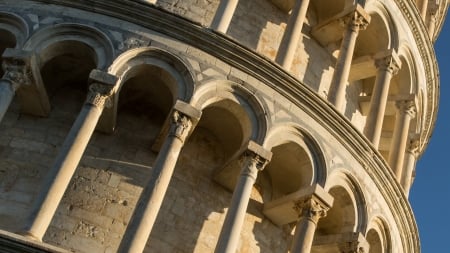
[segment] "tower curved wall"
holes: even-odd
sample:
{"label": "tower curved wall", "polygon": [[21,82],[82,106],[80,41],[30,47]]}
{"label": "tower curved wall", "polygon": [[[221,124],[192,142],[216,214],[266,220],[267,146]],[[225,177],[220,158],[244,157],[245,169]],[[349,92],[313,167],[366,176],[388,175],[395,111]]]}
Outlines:
{"label": "tower curved wall", "polygon": [[[0,47],[3,68],[0,83],[0,229],[0,250],[7,252],[195,252],[358,252],[420,252],[419,235],[407,197],[413,180],[415,163],[427,145],[435,122],[439,92],[437,67],[432,44],[439,32],[449,3],[430,1],[346,1],[268,1],[176,1],[164,0],[142,1],[66,1],[62,0],[18,1],[2,0],[0,4]],[[291,21],[301,15],[305,3],[302,23]],[[294,50],[283,55],[284,47]]]}

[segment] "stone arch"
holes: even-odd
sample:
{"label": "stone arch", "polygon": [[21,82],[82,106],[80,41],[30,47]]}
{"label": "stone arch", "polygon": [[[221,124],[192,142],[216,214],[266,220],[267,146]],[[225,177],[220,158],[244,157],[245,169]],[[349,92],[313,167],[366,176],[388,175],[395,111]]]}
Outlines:
{"label": "stone arch", "polygon": [[[110,108],[105,108],[97,129],[107,132],[113,132],[116,123],[117,111],[119,106],[119,97],[122,96],[122,103],[125,97],[128,99],[138,99],[124,94],[120,94],[125,83],[134,83],[133,88],[124,93],[131,93],[128,95],[148,96],[141,101],[146,101],[155,106],[161,111],[162,115],[167,115],[177,100],[180,100],[189,103],[193,95],[195,79],[192,71],[189,65],[180,58],[165,50],[152,47],[147,47],[143,48],[138,48],[127,51],[119,56],[108,69],[109,73],[119,77],[119,81],[116,93],[112,96],[113,106]],[[144,93],[136,93],[137,89]]]}
{"label": "stone arch", "polygon": [[374,55],[377,53],[390,49],[397,49],[399,45],[399,41],[397,27],[388,10],[383,4],[377,1],[371,1],[365,8],[371,18],[370,24],[368,25],[367,29],[360,31],[358,37],[358,41],[355,47],[354,58],[367,55]]}
{"label": "stone arch", "polygon": [[[97,69],[105,70],[111,63],[115,53],[112,43],[106,34],[96,28],[90,26],[79,24],[65,23],[52,26],[44,27],[33,34],[27,41],[24,46],[25,50],[36,52],[39,56],[42,64],[55,57],[61,51],[57,52],[59,48],[51,48],[61,42],[69,42],[71,41],[83,44],[92,49],[92,57],[94,57]],[[71,50],[71,48],[67,48],[67,50]]]}
{"label": "stone arch", "polygon": [[[20,17],[14,14],[5,12],[0,12],[0,60],[2,59],[1,56],[6,48],[15,48],[20,49],[25,41],[29,34],[29,28],[26,22]],[[2,61],[0,61],[0,79],[3,75],[3,70],[1,67]]]}
{"label": "stone arch", "polygon": [[370,246],[369,253],[385,253],[392,252],[391,239],[387,224],[383,219],[379,217],[374,217],[369,224],[366,235],[366,239]]}
{"label": "stone arch", "polygon": [[362,191],[356,179],[347,171],[338,169],[329,175],[325,188],[334,199],[333,207],[328,212],[326,217],[322,218],[319,222],[317,230],[319,235],[326,235],[341,234],[359,232],[363,232],[367,226],[367,213],[365,199]]}
{"label": "stone arch", "polygon": [[95,59],[96,67],[98,69],[104,70],[110,65],[115,54],[113,45],[109,38],[101,31],[96,28],[84,25],[78,24],[64,23],[66,24],[59,24],[42,28],[33,34],[27,41],[24,46],[24,49],[35,52],[39,55],[40,61],[43,64],[57,55],[60,51],[54,49],[62,49],[60,48],[53,48],[60,42],[75,42],[83,44],[90,48],[92,51],[92,55]]}
{"label": "stone arch", "polygon": [[36,86],[43,88],[45,94],[41,94],[46,100],[50,100],[52,104],[65,103],[57,100],[77,96],[78,105],[74,107],[74,111],[78,111],[86,96],[89,74],[94,69],[99,69],[104,70],[109,65],[114,54],[114,50],[111,42],[107,36],[98,29],[86,25],[67,23],[52,26],[48,26],[38,30],[25,42],[23,49],[32,52],[37,59],[34,67],[38,69],[34,75],[37,83]]}
{"label": "stone arch", "polygon": [[272,128],[267,136],[264,145],[267,149],[271,149],[273,154],[271,162],[266,167],[265,172],[271,183],[272,193],[270,199],[276,199],[307,187],[317,183],[323,187],[326,180],[327,168],[322,150],[312,136],[303,129],[291,123],[285,124],[280,124]]}
{"label": "stone arch", "polygon": [[267,106],[259,98],[244,87],[234,82],[223,80],[215,80],[202,84],[195,93],[192,102],[195,107],[203,109],[213,104],[223,101],[229,101],[235,105],[239,105],[239,109],[235,107],[235,110],[239,110],[242,115],[246,115],[240,123],[244,128],[243,136],[244,134],[243,143],[244,145],[248,140],[252,140],[261,145],[263,142],[267,133],[269,121]]}
{"label": "stone arch", "polygon": [[400,46],[398,51],[399,57],[401,61],[401,68],[398,72],[398,74],[393,77],[390,88],[391,89],[389,93],[394,95],[395,94],[403,95],[412,94],[417,94],[419,90],[418,81],[416,62],[415,61],[412,53],[408,45],[404,41]]}

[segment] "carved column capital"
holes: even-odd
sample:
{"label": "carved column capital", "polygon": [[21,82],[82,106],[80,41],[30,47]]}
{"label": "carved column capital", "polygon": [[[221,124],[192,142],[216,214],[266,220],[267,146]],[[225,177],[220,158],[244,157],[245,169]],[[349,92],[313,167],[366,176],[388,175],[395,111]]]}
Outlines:
{"label": "carved column capital", "polygon": [[420,144],[420,140],[419,136],[413,136],[415,137],[411,137],[407,145],[407,152],[411,153],[412,154],[416,157],[419,150]]}
{"label": "carved column capital", "polygon": [[243,153],[241,157],[241,162],[243,169],[240,175],[247,175],[253,177],[256,181],[257,172],[262,171],[265,167],[270,161],[272,156],[272,153],[252,141],[249,141],[247,149]]}
{"label": "carved column capital", "polygon": [[346,27],[354,32],[358,32],[361,30],[365,30],[369,24],[370,22],[370,17],[359,4],[352,11],[341,19],[341,21]]}
{"label": "carved column capital", "polygon": [[108,108],[112,106],[112,102],[110,99],[115,90],[115,86],[117,82],[117,77],[99,70],[92,70],[90,74],[89,79],[90,84],[89,89],[85,103],[92,105],[102,109],[107,106]]}
{"label": "carved column capital", "polygon": [[30,85],[33,81],[33,77],[31,68],[30,63],[30,55],[23,55],[27,52],[20,51],[16,52],[18,50],[11,50],[7,49],[6,53],[3,56],[3,60],[2,67],[4,72],[3,79],[10,81],[12,87],[15,92],[21,85]]}
{"label": "carved column capital", "polygon": [[396,106],[400,113],[401,114],[407,114],[412,118],[414,118],[416,115],[416,108],[414,100],[410,99],[412,100],[400,100],[396,101]]}
{"label": "carved column capital", "polygon": [[325,206],[313,197],[302,200],[299,200],[299,201],[295,203],[294,208],[299,214],[299,218],[305,218],[312,221],[313,222],[317,225],[318,222],[320,218],[322,218],[326,216],[329,209],[329,207]]}
{"label": "carved column capital", "polygon": [[192,126],[192,122],[190,117],[187,115],[177,110],[173,110],[170,120],[171,120],[170,125],[169,131],[168,135],[171,136],[175,137],[184,142],[186,139]]}
{"label": "carved column capital", "polygon": [[380,53],[380,54],[375,55],[375,65],[377,69],[387,71],[394,75],[397,74],[397,73],[401,66],[401,63],[397,55],[394,51],[388,50],[390,51]]}

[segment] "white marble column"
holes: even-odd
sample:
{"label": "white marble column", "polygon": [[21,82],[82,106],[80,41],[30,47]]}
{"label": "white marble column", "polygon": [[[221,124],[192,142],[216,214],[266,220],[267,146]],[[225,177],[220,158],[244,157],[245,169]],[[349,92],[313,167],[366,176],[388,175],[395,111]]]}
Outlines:
{"label": "white marble column", "polygon": [[302,29],[303,25],[306,15],[310,0],[296,0],[295,4],[292,10],[285,30],[280,45],[275,61],[281,65],[285,69],[289,71],[292,65],[296,50],[298,46],[298,42],[302,34]]}
{"label": "white marble column", "polygon": [[396,54],[392,49],[375,55],[375,64],[377,68],[377,73],[373,90],[370,102],[369,112],[367,118],[364,130],[364,134],[372,143],[375,148],[378,148],[380,140],[382,127],[383,123],[388,96],[389,88],[392,76],[396,74],[399,68],[401,63]]}
{"label": "white marble column", "polygon": [[292,245],[290,251],[292,253],[310,253],[315,233],[319,219],[326,216],[327,211],[329,210],[330,206],[320,202],[314,196],[307,199],[299,201],[296,206],[296,208],[299,212],[299,220],[297,223]]}
{"label": "white marble column", "polygon": [[110,104],[109,98],[112,94],[117,81],[116,77],[97,70],[93,70],[90,75],[91,84],[89,90],[86,101],[64,142],[52,167],[49,171],[31,209],[31,213],[25,226],[21,233],[25,235],[41,241],[52,219],[55,212],[72,177],[94,131],[105,105]]}
{"label": "white marble column", "polygon": [[246,152],[244,152],[242,159],[243,164],[239,179],[235,188],[229,209],[228,209],[224,223],[222,227],[218,242],[214,253],[227,253],[236,252],[241,233],[242,225],[243,225],[247,208],[250,198],[252,188],[256,180],[258,172],[264,169],[265,165],[270,161],[272,153],[252,141],[250,141]]}
{"label": "white marble column", "polygon": [[406,150],[404,167],[400,183],[403,187],[405,193],[408,197],[412,182],[413,172],[416,166],[416,164],[418,153],[420,142],[419,136],[415,136],[410,139]]}
{"label": "white marble column", "polygon": [[190,132],[192,131],[195,124],[200,118],[201,112],[190,105],[178,100],[171,113],[170,118],[168,134],[159,152],[153,167],[151,176],[149,181],[142,193],[120,245],[118,252],[138,253],[143,251],[161,206],[181,150]]}
{"label": "white marble column", "polygon": [[329,91],[328,99],[338,110],[342,110],[345,100],[345,92],[347,84],[357,37],[360,30],[366,29],[370,21],[370,17],[359,4],[348,16],[343,19],[344,24],[346,25],[338,56]]}
{"label": "white marble column", "polygon": [[396,176],[397,181],[400,182],[402,174],[403,165],[408,137],[409,133],[409,128],[411,119],[415,117],[416,111],[414,100],[400,100],[396,102],[397,109],[397,113],[391,146],[389,156],[389,164],[391,168]]}
{"label": "white marble column", "polygon": [[21,50],[7,48],[3,55],[3,68],[4,74],[0,81],[0,122],[1,122],[11,103],[13,99],[18,88],[22,85],[28,85],[31,83],[32,77],[30,65],[30,57],[28,53]]}
{"label": "white marble column", "polygon": [[214,17],[210,27],[213,29],[223,33],[226,33],[230,24],[236,8],[238,4],[238,0],[220,0],[220,3]]}

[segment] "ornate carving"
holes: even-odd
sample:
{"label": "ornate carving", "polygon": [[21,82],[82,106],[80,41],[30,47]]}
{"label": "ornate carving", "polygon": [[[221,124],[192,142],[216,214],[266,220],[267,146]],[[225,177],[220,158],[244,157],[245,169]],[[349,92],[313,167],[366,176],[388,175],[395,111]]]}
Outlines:
{"label": "ornate carving", "polygon": [[248,150],[246,150],[242,156],[241,159],[242,168],[241,175],[246,175],[256,179],[258,171],[262,171],[269,161],[266,159],[257,154],[252,151]]}
{"label": "ornate carving", "polygon": [[304,218],[308,219],[312,221],[316,224],[318,223],[319,219],[325,217],[327,214],[328,208],[321,205],[317,200],[312,197],[312,198],[307,199],[305,200],[301,200],[295,203],[294,208],[299,214],[299,218]]}
{"label": "ornate carving", "polygon": [[147,41],[142,40],[135,38],[128,38],[118,46],[119,51],[120,50],[124,50],[124,51],[135,48],[144,47],[149,45],[150,43]]}
{"label": "ornate carving", "polygon": [[361,30],[365,30],[369,24],[369,22],[364,15],[363,15],[357,11],[355,11],[342,18],[341,22],[350,29],[355,32],[359,32]]}
{"label": "ornate carving", "polygon": [[418,137],[414,137],[410,139],[407,148],[407,152],[414,154],[416,156],[419,150],[420,144],[420,139]]}
{"label": "ornate carving", "polygon": [[185,141],[188,135],[190,129],[192,125],[192,122],[189,116],[184,114],[180,111],[174,110],[172,115],[170,128],[169,131],[169,136],[174,136],[179,139],[183,142]]}
{"label": "ornate carving", "polygon": [[387,55],[389,56],[382,57],[375,60],[375,65],[378,69],[386,71],[388,71],[394,75],[397,73],[400,68],[400,64],[397,62],[393,56],[394,55]]}
{"label": "ornate carving", "polygon": [[108,108],[112,106],[112,101],[111,103],[110,97],[113,93],[114,89],[114,86],[109,85],[96,82],[92,83],[89,87],[89,91],[86,100],[85,104],[90,104],[100,108],[108,107]]}
{"label": "ornate carving", "polygon": [[414,118],[416,114],[416,109],[415,104],[413,100],[399,100],[395,102],[398,109],[401,114],[407,114],[412,118]]}
{"label": "ornate carving", "polygon": [[30,67],[26,60],[21,58],[4,58],[2,66],[5,74],[2,78],[10,81],[13,89],[16,90],[22,85],[30,85],[33,79],[32,72]]}

